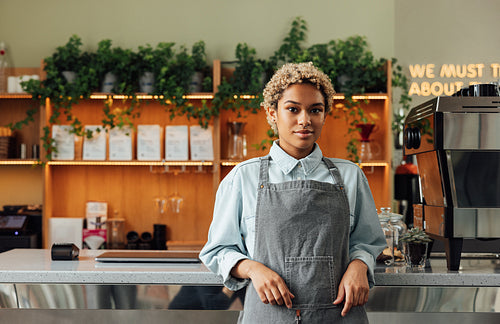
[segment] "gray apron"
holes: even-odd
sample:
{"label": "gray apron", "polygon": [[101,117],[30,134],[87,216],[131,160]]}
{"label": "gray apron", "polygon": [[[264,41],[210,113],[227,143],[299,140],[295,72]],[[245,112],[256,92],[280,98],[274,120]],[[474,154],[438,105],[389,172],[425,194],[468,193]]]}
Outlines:
{"label": "gray apron", "polygon": [[265,304],[261,301],[254,287],[250,284],[247,289],[244,310],[239,317],[239,323],[251,324],[276,323],[296,323],[296,310],[300,310],[302,323],[368,323],[364,307],[353,307],[345,318],[340,315],[343,305],[333,305],[340,281],[349,263],[349,232],[350,228],[348,200],[339,171],[329,159],[323,158],[334,180],[334,184],[309,180],[300,180],[274,184],[269,182],[269,166],[270,156],[261,157],[255,228],[256,229],[254,260],[262,263],[279,274],[285,281],[289,289],[295,296],[292,309],[277,305]]}

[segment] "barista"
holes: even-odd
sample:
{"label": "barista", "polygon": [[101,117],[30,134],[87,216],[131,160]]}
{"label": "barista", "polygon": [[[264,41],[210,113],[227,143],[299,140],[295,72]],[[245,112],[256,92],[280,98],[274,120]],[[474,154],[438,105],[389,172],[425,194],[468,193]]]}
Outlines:
{"label": "barista", "polygon": [[247,286],[244,309],[238,321],[242,323],[292,323],[300,320],[304,323],[336,322],[365,323],[367,318],[363,305],[367,302],[369,289],[373,284],[373,271],[376,257],[386,246],[366,177],[356,164],[345,160],[324,157],[316,141],[319,137],[327,115],[333,104],[334,91],[329,78],[310,63],[285,64],[276,72],[264,89],[264,103],[268,121],[279,138],[271,147],[269,155],[239,163],[222,181],[217,193],[213,218],[207,242],[199,256],[210,270],[222,276],[226,287],[236,291]]}

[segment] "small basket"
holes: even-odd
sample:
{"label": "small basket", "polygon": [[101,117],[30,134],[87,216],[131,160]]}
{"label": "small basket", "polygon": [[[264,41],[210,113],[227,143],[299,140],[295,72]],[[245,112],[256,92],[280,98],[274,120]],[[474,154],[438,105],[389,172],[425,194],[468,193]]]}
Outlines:
{"label": "small basket", "polygon": [[0,159],[4,159],[15,158],[16,156],[15,138],[11,136],[0,136]]}

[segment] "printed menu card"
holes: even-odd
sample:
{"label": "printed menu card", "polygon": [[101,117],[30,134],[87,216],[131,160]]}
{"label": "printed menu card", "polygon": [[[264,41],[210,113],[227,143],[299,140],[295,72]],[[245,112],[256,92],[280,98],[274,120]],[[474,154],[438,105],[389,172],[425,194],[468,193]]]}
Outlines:
{"label": "printed menu card", "polygon": [[84,137],[83,150],[83,160],[106,160],[106,133],[104,129],[100,126],[96,125],[86,125],[85,128],[85,133],[86,135],[89,131],[92,132],[92,136],[93,137],[89,138],[85,135]]}
{"label": "printed menu card", "polygon": [[189,160],[188,151],[188,125],[181,125],[179,126],[166,126],[165,131],[165,160]]}
{"label": "printed menu card", "polygon": [[68,125],[52,125],[52,137],[55,142],[56,151],[52,153],[52,159],[57,160],[74,160],[75,156],[75,146],[74,135],[70,133],[72,127]]}
{"label": "printed menu card", "polygon": [[160,135],[161,130],[160,125],[138,125],[137,129],[137,160],[161,160],[160,139]]}
{"label": "printed menu card", "polygon": [[132,136],[133,132],[131,127],[125,126],[121,128],[115,127],[109,131],[109,160],[132,160]]}
{"label": "printed menu card", "polygon": [[190,126],[190,140],[191,160],[213,160],[213,149],[212,126],[209,126],[205,129],[198,125]]}

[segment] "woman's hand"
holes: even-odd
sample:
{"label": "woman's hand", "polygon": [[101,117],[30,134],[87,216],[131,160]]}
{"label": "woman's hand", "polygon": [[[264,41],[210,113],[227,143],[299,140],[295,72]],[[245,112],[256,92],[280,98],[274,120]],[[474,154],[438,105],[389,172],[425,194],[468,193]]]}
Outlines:
{"label": "woman's hand", "polygon": [[251,279],[253,285],[263,303],[267,304],[269,303],[273,305],[281,305],[285,304],[287,308],[292,308],[292,299],[296,297],[290,292],[283,279],[275,272],[261,263],[252,260],[246,259],[238,262],[231,271],[231,274],[235,277],[244,279],[248,278]]}
{"label": "woman's hand", "polygon": [[338,290],[338,294],[336,300],[332,303],[336,305],[341,303],[345,299],[344,307],[343,307],[341,315],[344,316],[348,313],[351,307],[364,305],[368,301],[369,287],[367,273],[367,266],[362,260],[354,259],[349,265],[341,280]]}

